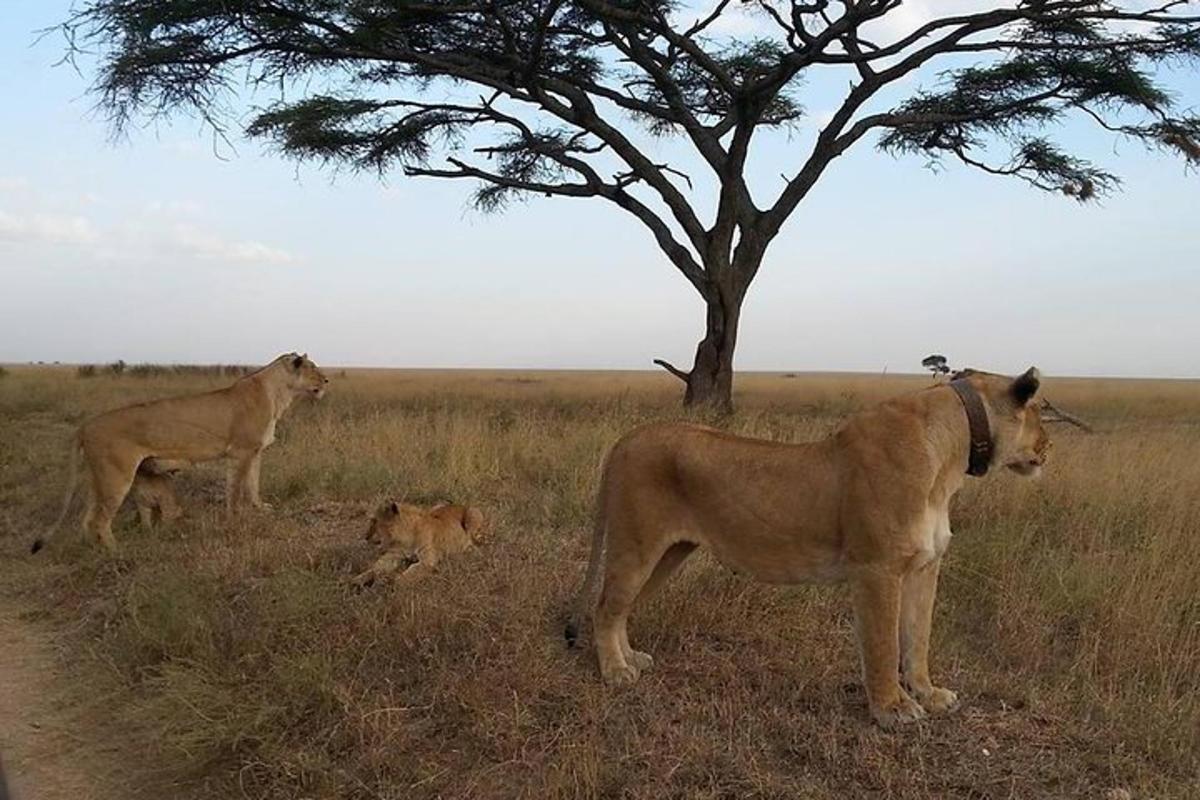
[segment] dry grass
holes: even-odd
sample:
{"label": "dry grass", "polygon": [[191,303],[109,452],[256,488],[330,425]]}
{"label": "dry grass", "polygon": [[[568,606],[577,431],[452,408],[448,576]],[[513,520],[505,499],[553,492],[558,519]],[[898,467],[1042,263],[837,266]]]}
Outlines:
{"label": "dry grass", "polygon": [[[2,592],[19,597],[57,627],[80,682],[130,738],[130,769],[153,797],[170,785],[204,797],[298,798],[569,797],[787,798],[1102,797],[1112,788],[1128,788],[1135,798],[1200,795],[1200,492],[1200,385],[1187,382],[1050,380],[1054,402],[1096,421],[1103,433],[1089,436],[1059,429],[1046,478],[1032,484],[1007,475],[969,483],[953,511],[956,528],[936,613],[934,669],[967,700],[960,714],[889,735],[869,725],[858,677],[847,605],[842,588],[775,588],[748,583],[701,557],[633,620],[632,635],[657,657],[656,669],[629,691],[606,692],[589,657],[563,648],[560,617],[582,574],[590,503],[602,453],[624,430],[645,419],[676,417],[677,384],[654,374],[347,371],[324,401],[295,408],[264,461],[264,492],[278,510],[228,524],[219,516],[220,472],[202,467],[183,477],[181,489],[190,517],[172,531],[143,535],[128,513],[117,533],[124,552],[115,560],[74,542],[31,560],[23,548],[61,502],[68,430],[86,414],[122,403],[223,383],[205,375],[98,376],[80,381],[71,368],[12,368],[0,385],[0,507],[9,528],[0,539]],[[372,556],[360,540],[368,507],[388,493],[420,501],[444,498],[480,505],[496,520],[496,543],[409,592],[381,586],[357,593],[343,583]],[[740,411],[728,426],[758,436],[795,440],[820,436],[857,408],[926,383],[926,378],[841,375],[756,375],[739,382]]]}

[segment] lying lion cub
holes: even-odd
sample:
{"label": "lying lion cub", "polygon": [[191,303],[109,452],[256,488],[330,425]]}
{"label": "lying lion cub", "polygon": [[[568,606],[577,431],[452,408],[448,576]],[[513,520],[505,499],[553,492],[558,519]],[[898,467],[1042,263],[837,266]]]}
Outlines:
{"label": "lying lion cub", "polygon": [[482,513],[476,508],[442,503],[429,509],[405,503],[390,502],[383,505],[375,512],[366,535],[367,541],[381,545],[385,552],[372,566],[354,579],[355,584],[362,586],[399,571],[397,582],[408,584],[415,582],[435,570],[443,556],[460,553],[485,541],[486,529]]}
{"label": "lying lion cub", "polygon": [[630,647],[626,621],[636,601],[643,602],[700,546],[708,547],[723,564],[768,583],[849,582],[868,701],[873,718],[885,727],[955,708],[957,694],[932,682],[927,664],[932,614],[940,564],[951,538],[949,503],[966,478],[1002,466],[1027,477],[1041,471],[1049,444],[1034,397],[1039,387],[1039,374],[1032,368],[1016,379],[973,371],[957,374],[952,382],[893,399],[850,418],[833,437],[813,443],[789,444],[751,439],[691,424],[650,424],[625,435],[607,455],[597,500],[595,529],[587,574],[566,634],[569,645],[576,640],[579,621],[601,589],[593,615],[593,639],[603,680],[614,685],[633,683],[653,662],[651,657]]}

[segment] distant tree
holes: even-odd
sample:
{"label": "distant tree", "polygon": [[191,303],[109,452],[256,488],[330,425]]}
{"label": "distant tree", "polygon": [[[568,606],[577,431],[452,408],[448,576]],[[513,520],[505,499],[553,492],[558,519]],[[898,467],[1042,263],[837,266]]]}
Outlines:
{"label": "distant tree", "polygon": [[[91,0],[80,4],[63,26],[72,52],[95,51],[101,60],[95,88],[118,130],[136,116],[187,110],[223,130],[238,86],[279,87],[281,99],[249,120],[248,134],[271,139],[285,155],[382,173],[398,166],[408,175],[477,180],[476,206],[496,211],[517,198],[542,195],[602,199],[636,217],[705,302],[706,326],[689,370],[659,362],[686,382],[685,402],[729,408],[740,308],[770,243],[833,161],[871,134],[885,153],[919,153],[932,162],[949,159],[1085,202],[1118,186],[1114,175],[1057,146],[1046,134],[1053,124],[1077,116],[1111,132],[1200,161],[1200,116],[1175,114],[1175,101],[1159,82],[1158,67],[1177,65],[1193,71],[1200,48],[1200,18],[1186,1],[1021,0],[925,3],[930,19],[908,32],[889,24],[910,9],[902,0],[707,0],[704,6],[657,0]],[[756,132],[794,126],[804,115],[798,92],[804,78],[821,69],[843,69],[850,85],[809,150],[774,168],[786,174],[773,197],[753,197],[746,174]],[[651,156],[646,135],[677,134],[696,152],[717,189],[713,208],[696,208],[689,176]],[[759,16],[757,33],[743,37],[720,32],[722,20],[736,8]],[[893,100],[914,72],[941,63],[942,84]],[[449,153],[443,166],[430,163],[437,150]]]}
{"label": "distant tree", "polygon": [[931,354],[922,360],[922,366],[931,371],[936,376],[948,374],[951,370],[947,363],[947,359],[944,355],[936,354]]}

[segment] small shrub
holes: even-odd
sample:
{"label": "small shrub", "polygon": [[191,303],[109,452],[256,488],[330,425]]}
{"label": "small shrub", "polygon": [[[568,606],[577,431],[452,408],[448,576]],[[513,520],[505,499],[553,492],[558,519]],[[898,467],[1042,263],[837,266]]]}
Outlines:
{"label": "small shrub", "polygon": [[126,371],[126,364],[123,360],[119,359],[108,366],[108,371],[115,376],[120,376]]}
{"label": "small shrub", "polygon": [[78,366],[76,372],[78,378],[94,378],[97,374],[97,370],[96,365],[88,364]]}
{"label": "small shrub", "polygon": [[167,371],[167,368],[158,365],[150,364],[139,364],[130,368],[129,373],[132,377],[141,378],[148,378],[163,374]]}

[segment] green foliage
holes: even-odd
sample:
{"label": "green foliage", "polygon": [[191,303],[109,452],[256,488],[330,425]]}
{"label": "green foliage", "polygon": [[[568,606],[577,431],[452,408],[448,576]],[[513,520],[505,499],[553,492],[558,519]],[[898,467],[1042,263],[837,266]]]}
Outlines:
{"label": "green foliage", "polygon": [[347,162],[358,168],[368,168],[382,173],[394,164],[425,163],[436,140],[452,145],[459,137],[459,130],[471,124],[470,115],[445,111],[416,110],[397,119],[387,117],[386,111],[400,107],[401,103],[317,96],[299,102],[278,104],[252,121],[247,130],[250,135],[273,138],[286,154],[302,159],[313,158],[328,162]]}
{"label": "green foliage", "polygon": [[475,194],[475,206],[486,212],[501,210],[509,201],[524,194],[513,187],[511,182],[530,183],[556,182],[568,175],[569,171],[561,162],[561,158],[570,158],[570,153],[579,141],[579,137],[573,137],[561,129],[542,132],[517,133],[506,137],[496,144],[485,149],[487,158],[497,164],[496,173],[506,179],[508,183],[484,183]]}
{"label": "green foliage", "polygon": [[[924,152],[937,162],[947,155],[995,174],[1018,176],[1038,188],[1065,193],[1083,202],[1113,190],[1120,183],[1114,175],[1067,153],[1044,136],[1030,136],[1028,130],[1043,128],[1072,112],[1082,112],[1104,127],[1152,144],[1172,146],[1191,159],[1196,159],[1194,119],[1171,119],[1172,97],[1156,83],[1150,71],[1153,66],[1200,57],[1200,31],[1168,24],[1155,37],[1121,32],[1095,19],[1081,18],[1069,8],[1036,17],[1023,25],[1007,56],[993,63],[965,67],[947,73],[942,91],[919,93],[893,111],[894,122],[880,140],[879,148],[892,153]],[[1008,141],[1012,151],[1007,164],[990,167],[981,156],[994,141]],[[1105,118],[1137,112],[1151,115],[1157,121],[1145,126],[1122,124]]]}
{"label": "green foliage", "polygon": [[[97,88],[116,125],[123,126],[135,115],[190,111],[220,127],[229,119],[228,99],[244,80],[254,87],[277,85],[289,95],[252,118],[247,133],[270,139],[288,156],[383,172],[398,166],[416,174],[477,179],[484,183],[475,200],[485,210],[499,209],[517,195],[537,193],[608,197],[646,221],[678,267],[686,260],[642,209],[622,198],[623,180],[605,184],[593,156],[620,159],[633,181],[644,181],[665,199],[677,221],[686,226],[688,216],[669,195],[662,170],[639,153],[602,112],[611,104],[652,134],[687,133],[740,202],[745,148],[719,143],[730,130],[744,144],[754,128],[790,125],[804,113],[795,91],[805,72],[829,63],[857,65],[863,82],[846,98],[848,110],[939,54],[978,53],[977,62],[947,72],[944,89],[923,91],[870,121],[885,151],[953,159],[1085,200],[1118,186],[1113,175],[1061,150],[1041,131],[1070,113],[1083,113],[1115,131],[1200,161],[1194,119],[1171,117],[1173,98],[1157,83],[1157,67],[1193,64],[1200,52],[1200,24],[1174,7],[1150,13],[1126,3],[1008,4],[947,20],[927,38],[892,44],[900,63],[894,66],[878,57],[887,47],[860,37],[858,26],[895,11],[848,3],[838,17],[828,3],[793,5],[789,16],[765,5],[756,10],[770,32],[744,39],[712,32],[727,6],[685,28],[678,23],[689,7],[662,0],[514,0],[478,5],[450,1],[287,0],[266,4],[251,0],[90,0],[63,25],[73,49],[97,49],[101,65]],[[433,170],[426,166],[438,150],[461,152],[469,130],[488,131],[492,143],[474,149],[497,165],[493,170],[452,160],[455,169]],[[862,134],[839,142],[836,128],[819,142],[808,165],[819,168]],[[991,146],[1008,143],[1008,162],[988,164]],[[785,193],[777,213],[788,214],[795,202]],[[1140,123],[1120,118],[1133,112],[1145,115]]]}
{"label": "green foliage", "polygon": [[[672,88],[676,88],[689,109],[698,117],[713,124],[729,116],[745,113],[739,106],[747,101],[725,90],[718,76],[694,60],[680,58],[669,67]],[[769,77],[786,57],[786,50],[780,43],[765,39],[752,39],[745,42],[732,42],[714,50],[712,58],[725,74],[742,86]],[[784,126],[796,122],[803,114],[803,107],[790,92],[782,89],[755,103],[754,115],[764,127]],[[626,76],[627,86],[633,87],[656,107],[669,107],[670,101],[662,83],[650,77],[639,76],[636,70],[629,70]],[[679,132],[681,125],[679,120],[652,115],[641,115],[641,119],[651,132],[659,135]]]}

